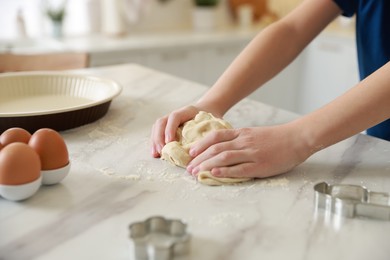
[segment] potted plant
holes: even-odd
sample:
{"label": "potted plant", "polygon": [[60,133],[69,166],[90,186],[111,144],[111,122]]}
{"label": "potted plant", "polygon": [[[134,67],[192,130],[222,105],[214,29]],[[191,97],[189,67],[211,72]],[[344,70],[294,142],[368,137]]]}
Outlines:
{"label": "potted plant", "polygon": [[58,7],[54,7],[49,5],[46,6],[46,14],[52,23],[53,32],[53,36],[57,38],[61,38],[63,33],[62,34],[62,29],[63,23],[66,13],[65,14],[66,5],[66,1],[64,1],[62,5]]}
{"label": "potted plant", "polygon": [[217,5],[219,1],[220,0],[194,0],[196,6],[209,6],[207,7],[217,6]]}
{"label": "potted plant", "polygon": [[218,6],[219,0],[194,0],[193,19],[193,25],[195,30],[204,31],[209,31],[216,28],[216,7]]}

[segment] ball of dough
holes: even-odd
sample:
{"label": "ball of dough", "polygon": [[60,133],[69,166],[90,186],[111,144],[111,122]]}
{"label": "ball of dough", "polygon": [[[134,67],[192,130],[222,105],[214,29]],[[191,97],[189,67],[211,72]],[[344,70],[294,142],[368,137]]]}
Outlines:
{"label": "ball of dough", "polygon": [[[178,127],[177,136],[178,141],[174,141],[166,144],[162,149],[161,158],[177,166],[185,168],[192,159],[188,152],[191,145],[202,138],[210,132],[225,129],[231,129],[232,127],[229,123],[221,119],[214,117],[212,114],[202,111],[196,115],[194,119],[184,123],[182,127]],[[248,178],[219,178],[212,175],[210,171],[203,171],[198,174],[198,181],[203,184],[216,186],[217,185],[229,184],[251,180]]]}
{"label": "ball of dough", "polygon": [[221,119],[214,117],[211,113],[207,113],[202,111],[196,115],[194,119],[189,121],[184,124],[181,132],[182,136],[182,144],[190,144],[199,140],[212,131],[224,129],[230,129],[233,127],[229,123]]}
{"label": "ball of dough", "polygon": [[178,142],[176,140],[165,145],[162,150],[161,154],[161,158],[175,165],[180,167],[185,168],[191,160],[192,159],[190,155],[188,153],[188,149],[186,149]]}

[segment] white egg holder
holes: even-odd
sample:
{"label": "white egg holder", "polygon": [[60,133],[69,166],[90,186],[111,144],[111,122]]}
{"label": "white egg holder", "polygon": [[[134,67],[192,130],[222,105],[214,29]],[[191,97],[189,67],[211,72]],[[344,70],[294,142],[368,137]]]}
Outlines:
{"label": "white egg holder", "polygon": [[32,182],[26,184],[14,185],[8,185],[0,184],[0,195],[4,198],[8,200],[15,201],[19,201],[24,200],[34,195],[39,189],[43,185],[52,185],[56,184],[60,182],[67,176],[69,172],[71,167],[70,161],[66,166],[57,169],[51,170],[42,170],[39,178]]}
{"label": "white egg holder", "polygon": [[42,184],[45,185],[51,185],[56,184],[62,181],[68,174],[71,166],[70,161],[67,165],[61,168],[52,170],[43,170],[41,171],[42,179]]}

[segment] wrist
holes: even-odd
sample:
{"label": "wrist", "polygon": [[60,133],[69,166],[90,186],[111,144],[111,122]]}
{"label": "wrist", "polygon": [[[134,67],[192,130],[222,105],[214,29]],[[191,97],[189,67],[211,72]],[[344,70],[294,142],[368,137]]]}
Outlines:
{"label": "wrist", "polygon": [[194,106],[195,107],[200,111],[204,111],[212,114],[216,117],[222,118],[225,112],[221,110],[219,105],[218,102],[209,102],[205,100],[201,99],[195,103]]}
{"label": "wrist", "polygon": [[306,126],[302,119],[298,119],[288,123],[288,124],[291,129],[293,133],[294,139],[296,140],[295,145],[295,149],[301,158],[306,159],[315,153],[326,147],[320,143],[315,137],[314,131],[310,126]]}

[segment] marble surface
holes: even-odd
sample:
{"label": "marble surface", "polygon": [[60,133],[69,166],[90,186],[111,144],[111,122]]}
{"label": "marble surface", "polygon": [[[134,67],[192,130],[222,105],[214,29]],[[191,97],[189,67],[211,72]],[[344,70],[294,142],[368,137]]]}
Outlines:
{"label": "marble surface", "polygon": [[[43,187],[31,198],[22,202],[13,202],[0,198],[0,259],[133,259],[133,252],[128,239],[128,225],[155,215],[180,219],[188,223],[188,230],[192,236],[190,254],[180,259],[331,259],[390,259],[390,222],[364,219],[348,219],[326,218],[322,211],[316,212],[313,203],[313,185],[319,182],[340,183],[364,185],[372,190],[390,192],[390,143],[362,135],[355,136],[318,153],[292,171],[281,176],[231,186],[211,187],[200,184],[182,169],[150,156],[149,137],[152,123],[159,117],[178,107],[196,100],[205,91],[206,87],[135,65],[122,65],[96,69],[80,70],[75,73],[90,74],[111,78],[122,84],[125,90],[115,99],[107,115],[97,122],[74,129],[62,132],[69,149],[72,166],[69,176],[57,185]],[[249,100],[244,100],[229,111],[225,118],[236,127],[276,124],[286,122],[295,118],[295,114]]]}

